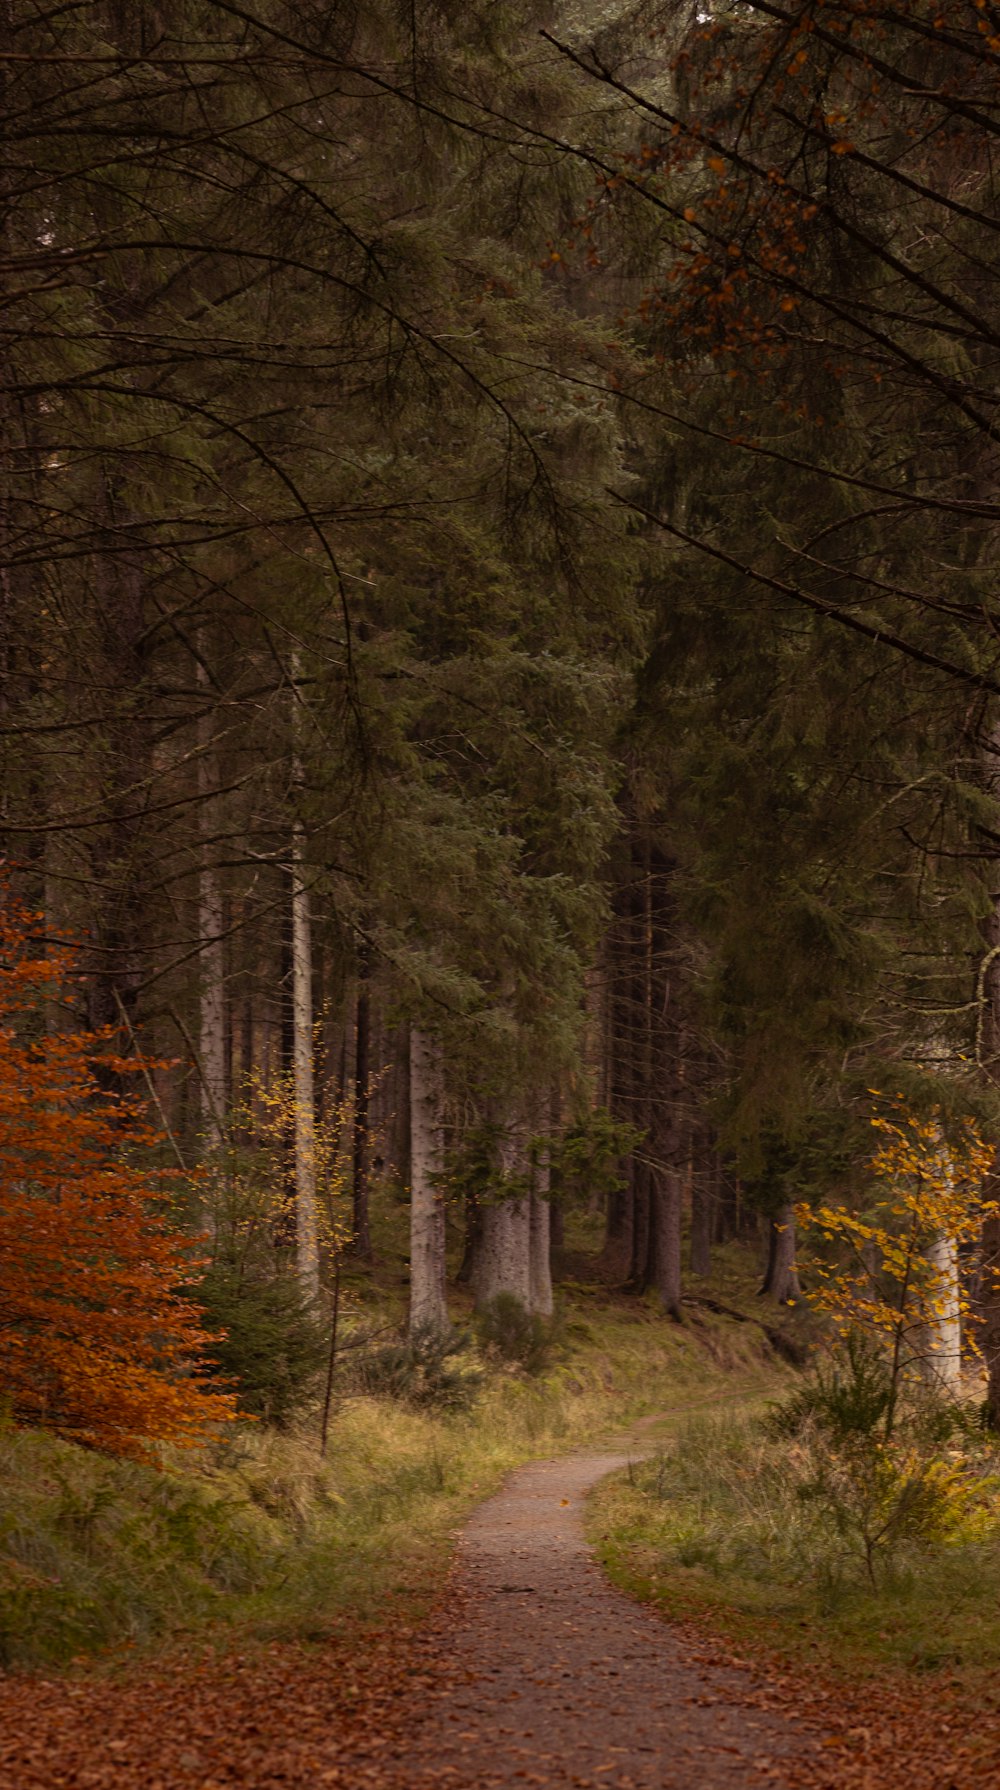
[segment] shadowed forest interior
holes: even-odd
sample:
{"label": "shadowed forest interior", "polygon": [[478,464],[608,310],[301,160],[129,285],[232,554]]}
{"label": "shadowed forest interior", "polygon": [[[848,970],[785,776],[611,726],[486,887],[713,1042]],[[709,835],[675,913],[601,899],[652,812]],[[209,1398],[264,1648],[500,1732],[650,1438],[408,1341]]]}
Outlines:
{"label": "shadowed forest interior", "polygon": [[[773,1739],[782,1783],[945,1783],[917,1732],[912,1673],[944,1674],[963,1736],[962,1786],[1000,1782],[993,1585],[1000,1560],[1000,722],[997,179],[1000,14],[992,0],[471,0],[150,0],[1,0],[0,131],[0,1663],[16,1674],[207,1645],[343,1646],[374,1662],[393,1624],[412,1636],[438,1607],[457,1523],[516,1467],[625,1434],[636,1459],[589,1497],[588,1532],[615,1584],[748,1658],[894,1685],[896,1727],[850,1745],[848,1714],[818,1717],[844,1741],[825,1778]],[[173,1762],[162,1790],[216,1779]]]}

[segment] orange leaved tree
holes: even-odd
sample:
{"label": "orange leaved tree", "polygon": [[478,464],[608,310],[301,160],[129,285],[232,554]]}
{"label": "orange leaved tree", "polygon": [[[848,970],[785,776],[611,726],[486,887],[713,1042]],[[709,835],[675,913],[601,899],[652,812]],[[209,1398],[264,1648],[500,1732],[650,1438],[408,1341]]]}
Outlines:
{"label": "orange leaved tree", "polygon": [[200,1357],[209,1340],[196,1307],[176,1291],[195,1268],[188,1248],[166,1219],[164,1176],[139,1159],[155,1141],[132,1102],[101,1085],[95,1063],[126,1078],[136,1064],[110,1055],[110,1039],[94,1032],[47,1035],[41,1022],[42,1005],[74,966],[73,950],[46,951],[38,921],[0,884],[0,1400],[16,1422],[44,1426],[72,1440],[120,1455],[144,1456],[153,1441],[193,1442],[212,1424],[234,1416],[234,1398],[202,1377]]}

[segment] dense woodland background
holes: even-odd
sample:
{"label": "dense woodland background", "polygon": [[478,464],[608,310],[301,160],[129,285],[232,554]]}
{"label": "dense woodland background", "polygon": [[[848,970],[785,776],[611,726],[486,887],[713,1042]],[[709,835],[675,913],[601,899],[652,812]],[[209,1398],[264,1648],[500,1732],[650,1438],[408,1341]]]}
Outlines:
{"label": "dense woodland background", "polygon": [[[864,1203],[874,1090],[950,1133],[974,1121],[996,1139],[1000,1017],[997,527],[997,85],[1000,15],[989,0],[756,0],[710,11],[674,4],[473,5],[202,0],[74,5],[8,0],[0,8],[2,352],[0,384],[0,839],[11,894],[38,916],[8,949],[75,947],[64,981],[17,1020],[28,1041],[102,1033],[89,1058],[105,1096],[144,1105],[174,1187],[174,1225],[209,1237],[208,1320],[329,1306],[339,1262],[371,1257],[370,1199],[409,1208],[411,1331],[447,1328],[447,1274],[469,1281],[481,1309],[505,1294],[542,1319],[552,1313],[551,1254],[567,1204],[604,1222],[603,1271],[680,1311],[686,1274],[706,1275],[714,1246],[750,1223],[770,1242],[764,1289],[781,1302],[795,1296],[793,1201]],[[1000,1222],[988,1209],[984,1237],[962,1246],[1000,1409],[1000,1317],[991,1274]]]}

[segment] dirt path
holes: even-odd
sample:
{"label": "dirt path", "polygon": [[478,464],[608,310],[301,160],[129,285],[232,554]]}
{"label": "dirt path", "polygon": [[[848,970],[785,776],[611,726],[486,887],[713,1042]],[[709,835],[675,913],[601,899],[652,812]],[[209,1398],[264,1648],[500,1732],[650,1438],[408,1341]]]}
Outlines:
{"label": "dirt path", "polygon": [[583,1497],[598,1480],[629,1457],[604,1454],[571,1457],[523,1468],[470,1519],[459,1545],[456,1601],[427,1640],[444,1678],[415,1724],[409,1748],[409,1782],[474,1790],[537,1784],[631,1790],[712,1790],[794,1782],[794,1761],[812,1751],[812,1742],[790,1717],[758,1698],[751,1674],[700,1662],[662,1621],[607,1584],[583,1536]]}
{"label": "dirt path", "polygon": [[[561,1790],[753,1790],[765,1785],[816,1790],[888,1790],[889,1776],[854,1775],[842,1751],[824,1753],[833,1721],[842,1732],[860,1717],[830,1704],[804,1715],[804,1687],[719,1658],[716,1643],[669,1626],[607,1584],[583,1536],[582,1507],[588,1489],[629,1457],[595,1452],[524,1467],[466,1523],[436,1623],[415,1631],[392,1625],[359,1643],[346,1637],[313,1648],[284,1642],[214,1655],[173,1653],[150,1670],[137,1665],[120,1675],[0,1676],[0,1790],[517,1790],[530,1783]],[[650,1442],[635,1435],[635,1456],[646,1453]],[[918,1790],[910,1773],[900,1790]]]}
{"label": "dirt path", "polygon": [[726,1643],[689,1624],[674,1628],[609,1587],[583,1540],[581,1501],[591,1485],[625,1458],[596,1452],[524,1468],[468,1522],[435,1625],[415,1632],[389,1620],[376,1635],[346,1631],[315,1646],[284,1641],[185,1656],[181,1644],[154,1665],[138,1661],[124,1671],[0,1677],[0,1790],[432,1790],[521,1790],[522,1785],[548,1785],[550,1790],[761,1790],[998,1790],[1000,1779],[1000,1692],[899,1675],[853,1687],[774,1659],[726,1658]]}
{"label": "dirt path", "polygon": [[583,1539],[581,1516],[585,1491],[621,1460],[605,1452],[522,1468],[468,1523],[435,1625],[415,1631],[390,1620],[377,1635],[335,1637],[317,1646],[283,1642],[186,1655],[181,1645],[153,1666],[139,1663],[115,1674],[0,1675],[0,1790],[517,1790],[534,1783],[555,1790],[762,1790],[1000,1790],[1000,1717],[995,1690],[900,1677],[851,1687],[773,1660],[733,1658],[725,1642],[690,1625],[674,1628],[607,1585]]}

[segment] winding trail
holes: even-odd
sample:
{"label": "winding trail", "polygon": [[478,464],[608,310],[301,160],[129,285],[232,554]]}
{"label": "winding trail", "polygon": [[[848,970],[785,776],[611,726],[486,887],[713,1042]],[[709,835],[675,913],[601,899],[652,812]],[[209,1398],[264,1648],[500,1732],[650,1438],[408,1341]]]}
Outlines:
{"label": "winding trail", "polygon": [[[467,1520],[435,1621],[413,1630],[389,1621],[374,1635],[307,1644],[282,1642],[207,1653],[176,1648],[155,1666],[69,1674],[0,1676],[0,1790],[521,1790],[526,1784],[561,1790],[938,1790],[952,1783],[935,1752],[932,1776],[900,1771],[899,1737],[913,1730],[914,1714],[906,1708],[897,1722],[870,1724],[867,1694],[856,1708],[838,1694],[731,1659],[709,1637],[668,1624],[608,1584],[583,1536],[583,1500],[598,1479],[649,1449],[634,1431],[634,1455],[592,1452],[525,1466]],[[1000,1777],[969,1775],[970,1750],[960,1790],[1000,1790]],[[942,1740],[949,1769],[960,1737],[950,1729]],[[921,1751],[926,1751],[924,1712],[920,1704]]]}
{"label": "winding trail", "polygon": [[812,1752],[813,1740],[790,1716],[757,1694],[751,1674],[700,1659],[665,1623],[608,1584],[583,1536],[583,1497],[598,1480],[630,1459],[627,1455],[587,1454],[523,1467],[468,1521],[459,1544],[455,1599],[427,1640],[444,1672],[408,1736],[408,1778],[413,1785],[449,1785],[455,1790],[519,1790],[524,1784],[615,1790],[732,1790],[795,1783],[794,1764]]}
{"label": "winding trail", "polygon": [[607,1584],[583,1538],[582,1501],[589,1487],[628,1457],[594,1453],[524,1467],[467,1522],[434,1624],[413,1629],[391,1619],[375,1634],[186,1651],[181,1643],[158,1661],[81,1672],[0,1676],[0,1790],[519,1790],[533,1784],[556,1790],[778,1790],[1000,1790],[1000,1692],[978,1681],[952,1686],[947,1675],[892,1676],[851,1686],[799,1665],[729,1656],[726,1643],[692,1626],[671,1626]]}

